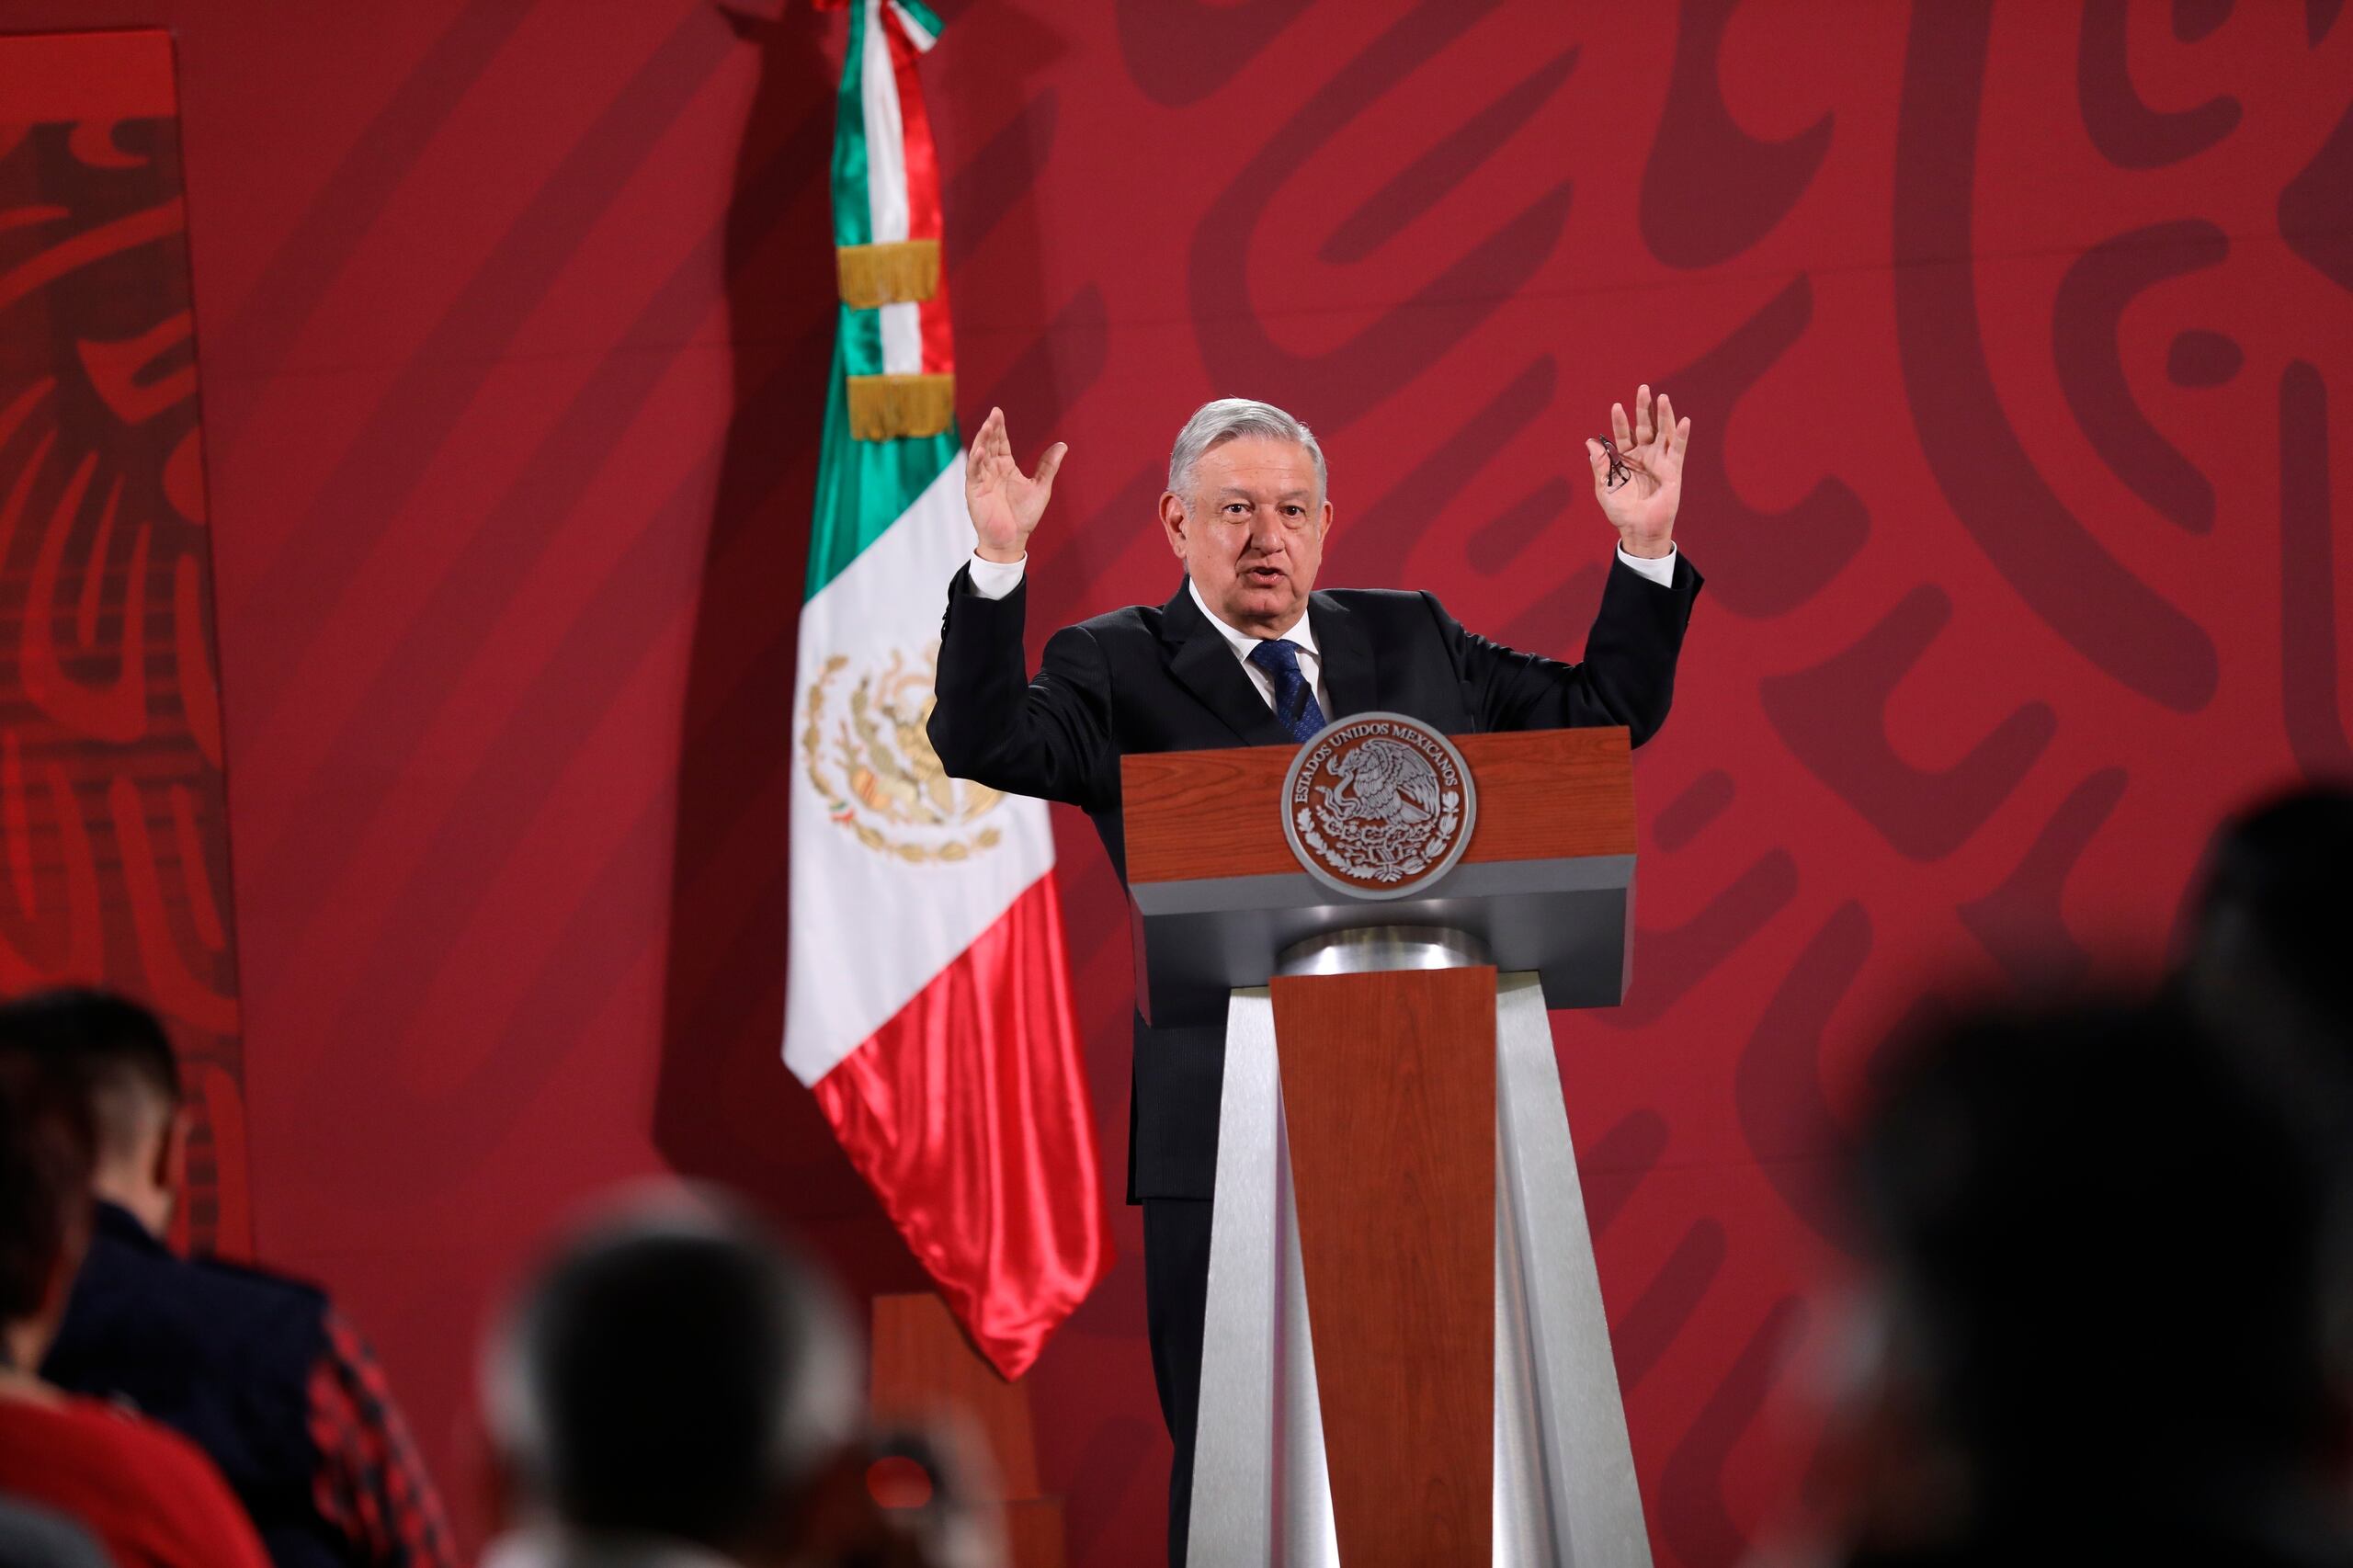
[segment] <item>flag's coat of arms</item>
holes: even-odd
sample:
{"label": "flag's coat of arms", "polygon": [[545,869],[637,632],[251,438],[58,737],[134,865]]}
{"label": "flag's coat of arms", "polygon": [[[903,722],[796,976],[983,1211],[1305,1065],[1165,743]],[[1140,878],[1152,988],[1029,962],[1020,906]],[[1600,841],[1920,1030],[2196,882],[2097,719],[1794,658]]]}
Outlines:
{"label": "flag's coat of arms", "polygon": [[926,728],[934,700],[937,643],[918,658],[894,649],[882,667],[851,671],[847,656],[831,655],[805,691],[801,748],[810,784],[826,801],[828,814],[868,848],[911,864],[959,861],[997,846],[1004,831],[983,822],[1006,798],[1002,792],[949,776],[929,743]]}

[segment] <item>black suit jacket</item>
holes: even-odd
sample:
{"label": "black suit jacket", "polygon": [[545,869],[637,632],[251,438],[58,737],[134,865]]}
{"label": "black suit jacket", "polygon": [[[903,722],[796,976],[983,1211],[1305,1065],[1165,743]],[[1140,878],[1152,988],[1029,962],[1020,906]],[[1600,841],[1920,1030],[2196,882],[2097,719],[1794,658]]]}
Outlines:
{"label": "black suit jacket", "polygon": [[[1126,607],[1055,632],[1034,678],[1025,665],[1026,583],[999,601],[980,597],[965,569],[950,584],[928,737],[948,772],[1002,790],[1073,803],[1089,813],[1124,884],[1125,874],[1120,767],[1121,754],[1292,743],[1186,585],[1163,607]],[[1308,612],[1335,717],[1372,710],[1402,712],[1452,733],[1623,724],[1639,746],[1666,718],[1677,660],[1700,578],[1679,551],[1672,584],[1663,586],[1614,562],[1579,665],[1514,651],[1466,631],[1429,593],[1340,589],[1312,594]],[[1222,1028],[1153,1028],[1135,1023],[1128,1188],[1130,1199],[1212,1196],[1223,1053]]]}
{"label": "black suit jacket", "polygon": [[43,1379],[74,1392],[130,1405],[192,1439],[212,1460],[247,1510],[276,1568],[343,1568],[355,1557],[350,1538],[321,1512],[315,1489],[324,1460],[312,1424],[311,1380],[330,1346],[327,1297],[314,1287],[206,1260],[182,1260],[127,1211],[103,1199],[94,1207],[94,1234],[74,1282],[63,1321],[40,1366]]}

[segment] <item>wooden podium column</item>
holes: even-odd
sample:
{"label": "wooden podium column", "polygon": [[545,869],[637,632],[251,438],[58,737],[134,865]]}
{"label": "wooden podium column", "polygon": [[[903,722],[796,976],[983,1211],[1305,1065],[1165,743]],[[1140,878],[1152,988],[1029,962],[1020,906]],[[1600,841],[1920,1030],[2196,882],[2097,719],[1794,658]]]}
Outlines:
{"label": "wooden podium column", "polygon": [[1274,978],[1270,984],[1317,1385],[1339,1555],[1349,1566],[1486,1562],[1493,1539],[1496,1119],[1496,970],[1466,968]]}

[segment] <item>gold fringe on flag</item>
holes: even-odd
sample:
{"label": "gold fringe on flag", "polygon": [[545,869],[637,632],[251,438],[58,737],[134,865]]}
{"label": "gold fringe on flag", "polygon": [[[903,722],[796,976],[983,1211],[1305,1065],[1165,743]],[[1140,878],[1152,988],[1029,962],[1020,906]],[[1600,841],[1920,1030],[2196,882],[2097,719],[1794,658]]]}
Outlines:
{"label": "gold fringe on flag", "polygon": [[926,238],[877,244],[836,246],[840,298],[845,304],[857,309],[877,308],[887,304],[927,301],[938,292],[940,271],[940,250],[938,239]]}
{"label": "gold fringe on flag", "polygon": [[889,374],[847,377],[847,407],[852,437],[870,441],[937,435],[949,427],[954,415],[954,378],[952,374]]}

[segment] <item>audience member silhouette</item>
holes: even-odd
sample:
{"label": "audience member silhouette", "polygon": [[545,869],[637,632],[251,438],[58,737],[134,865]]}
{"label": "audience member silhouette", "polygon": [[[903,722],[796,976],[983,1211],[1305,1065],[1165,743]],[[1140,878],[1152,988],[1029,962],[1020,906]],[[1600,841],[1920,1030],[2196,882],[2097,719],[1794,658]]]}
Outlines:
{"label": "audience member silhouette", "polygon": [[2308,786],[2276,796],[2228,819],[2212,837],[2193,908],[2179,976],[2200,1015],[2211,1027],[2257,1051],[2309,1046],[2337,1071],[2353,1076],[2353,789]]}
{"label": "audience member silhouette", "polygon": [[245,1506],[278,1568],[452,1568],[456,1553],[442,1507],[370,1348],[318,1289],[246,1267],[176,1256],[164,1240],[180,1199],[188,1119],[174,1051],[161,1024],[148,1010],[119,995],[60,989],[0,1006],[0,1046],[35,1052],[82,1086],[97,1132],[95,1234],[42,1374],[59,1386],[130,1405],[188,1436],[214,1460]]}
{"label": "audience member silhouette", "polygon": [[1853,1564],[2188,1562],[2286,1565],[2353,1563],[2344,1504],[2348,1264],[2346,1159],[2328,1081],[2219,1043],[2179,1007],[2087,1006],[1971,1016],[1897,1059],[1859,1145],[1858,1206],[1878,1269],[1877,1363],[1833,1443],[1847,1490],[1842,1527]]}
{"label": "audience member silhouette", "polygon": [[977,1518],[961,1510],[944,1467],[920,1478],[928,1505],[895,1510],[877,1505],[874,1443],[862,1432],[863,1349],[831,1287],[715,1194],[681,1185],[648,1189],[562,1244],[494,1335],[483,1360],[483,1396],[509,1533],[492,1545],[488,1568],[634,1568],[694,1562],[710,1568],[823,1564],[881,1568],[988,1568],[996,1551]]}
{"label": "audience member silhouette", "polygon": [[119,1409],[61,1392],[33,1374],[60,1319],[90,1230],[93,1133],[77,1085],[62,1080],[46,1063],[17,1051],[0,1051],[0,1493],[73,1520],[103,1546],[117,1568],[263,1568],[267,1558],[244,1514],[211,1463],[186,1438]]}

